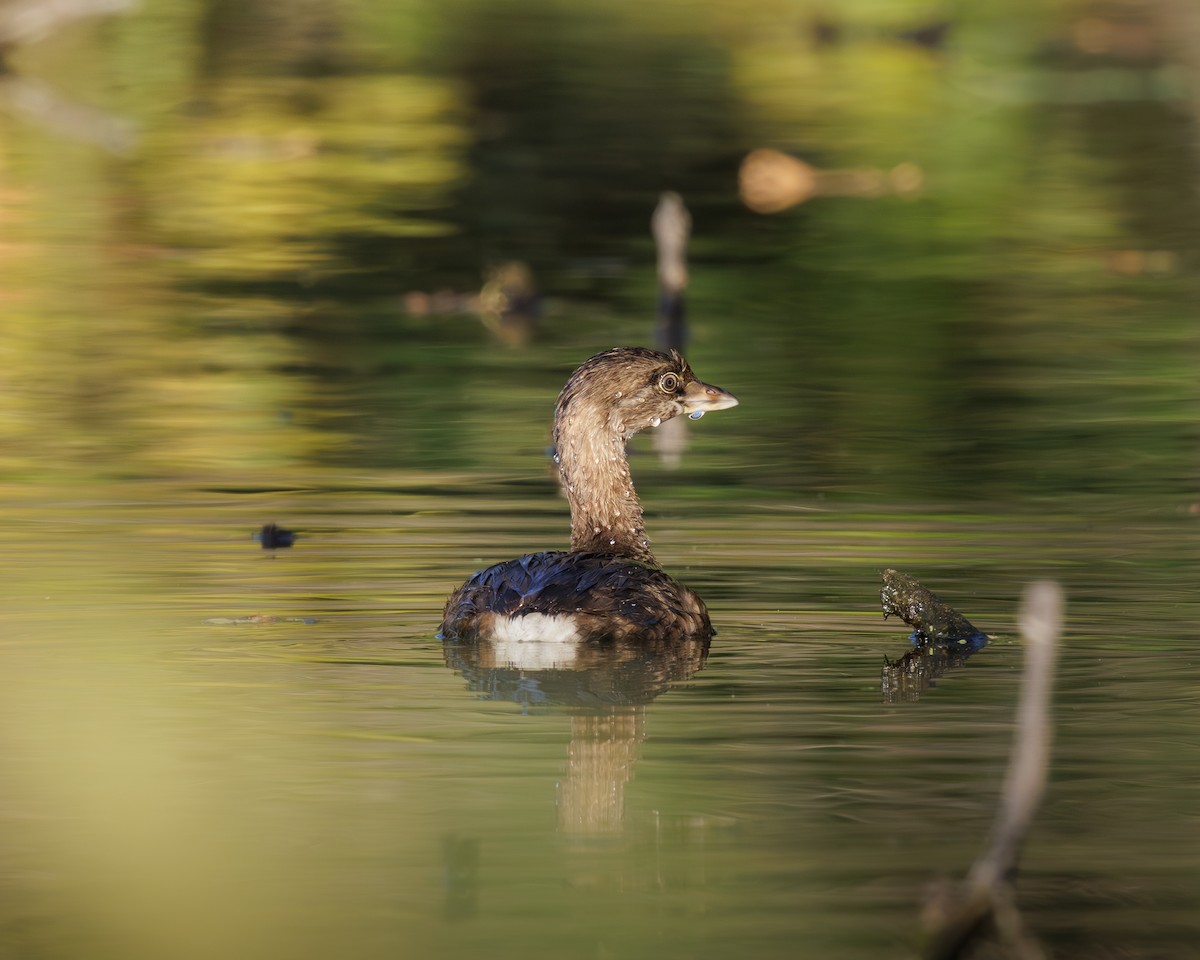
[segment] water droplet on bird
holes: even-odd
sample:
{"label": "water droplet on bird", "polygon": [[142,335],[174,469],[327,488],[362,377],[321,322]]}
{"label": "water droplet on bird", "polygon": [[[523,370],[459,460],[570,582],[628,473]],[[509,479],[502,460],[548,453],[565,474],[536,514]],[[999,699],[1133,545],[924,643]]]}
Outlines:
{"label": "water droplet on bird", "polygon": [[697,410],[689,414],[689,419],[696,420],[700,419],[704,416],[705,410]]}
{"label": "water droplet on bird", "polygon": [[657,427],[662,423],[661,418],[657,417],[652,417],[650,420],[650,427]]}

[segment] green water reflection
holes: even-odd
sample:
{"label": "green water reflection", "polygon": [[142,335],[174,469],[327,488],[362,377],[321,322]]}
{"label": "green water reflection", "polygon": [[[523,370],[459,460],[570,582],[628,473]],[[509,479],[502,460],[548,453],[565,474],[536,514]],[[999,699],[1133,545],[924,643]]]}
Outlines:
{"label": "green water reflection", "polygon": [[[1197,558],[1191,526],[1125,501],[1123,515],[949,514],[929,510],[787,512],[767,501],[693,512],[686,497],[660,497],[654,529],[664,561],[707,597],[720,631],[707,658],[657,670],[599,657],[581,672],[484,678],[488,665],[447,656],[433,636],[443,595],[474,562],[562,535],[562,518],[539,509],[540,494],[512,498],[525,523],[482,528],[468,491],[433,496],[390,478],[387,490],[311,481],[302,489],[231,491],[154,484],[48,489],[6,509],[0,546],[9,562],[0,721],[1,934],[8,949],[52,956],[308,956],[412,951],[423,956],[605,954],[723,957],[739,945],[762,956],[794,956],[796,940],[854,958],[904,954],[914,941],[920,892],[935,873],[961,874],[989,827],[1006,759],[1022,651],[1014,639],[1015,594],[1028,577],[1055,574],[1073,599],[1057,697],[1056,761],[1046,802],[1027,847],[1019,889],[1030,924],[1059,956],[1093,956],[1107,947],[1186,958],[1194,942],[1195,602],[1189,593]],[[884,699],[879,667],[907,649],[906,629],[882,622],[875,593],[882,559],[920,570],[997,639],[913,702]],[[272,560],[247,535],[264,512],[292,517],[302,539]],[[253,613],[278,619],[249,624],[211,622]]]}
{"label": "green water reflection", "polygon": [[[541,439],[548,396],[580,356],[616,342],[648,340],[655,293],[647,217],[662,188],[681,190],[694,214],[691,353],[715,381],[746,383],[745,416],[713,433],[743,444],[729,464],[753,464],[754,482],[799,491],[998,496],[1137,489],[1177,491],[1195,476],[1195,113],[1184,59],[1172,60],[1166,24],[1042,5],[956,15],[934,47],[904,37],[928,12],[917,5],[816,23],[809,13],[748,4],[735,31],[726,4],[632,5],[487,4],[320,7],[280,18],[265,1],[158,6],[21,47],[9,57],[20,70],[136,123],[138,144],[127,156],[109,156],[17,115],[3,118],[0,209],[5,227],[3,468],[15,478],[52,472],[182,476],[331,465],[518,470]],[[749,148],[779,146],[826,170],[919,170],[917,194],[820,198],[771,219],[748,212],[736,198],[736,166]],[[541,326],[528,353],[498,354],[471,307],[488,269],[513,261],[528,264],[545,299]],[[412,313],[413,296],[439,294],[451,312]]]}
{"label": "green water reflection", "polygon": [[[907,0],[825,9],[765,0],[279,3],[275,0],[150,0],[136,10],[12,43],[0,11],[0,508],[6,622],[0,653],[0,955],[52,957],[379,956],[883,957],[911,953],[920,891],[932,875],[965,870],[989,827],[1007,751],[1020,655],[1012,619],[1022,584],[1039,576],[1060,580],[1070,598],[1055,771],[1018,887],[1029,924],[1058,956],[1195,956],[1197,349],[1197,138],[1200,32],[1186,4],[1009,3],[942,10]],[[658,555],[707,600],[720,632],[706,661],[656,673],[652,694],[597,712],[502,696],[432,638],[445,594],[483,563],[566,543],[565,509],[548,472],[549,413],[567,372],[599,348],[651,341],[657,292],[649,218],[662,190],[678,190],[692,212],[688,354],[698,374],[737,393],[738,409],[688,426],[686,457],[673,470],[639,437],[632,462]],[[879,668],[905,652],[905,630],[879,620],[878,571],[891,565],[918,575],[998,640],[909,701],[884,703]],[[759,147],[777,148],[824,172],[830,191],[774,215],[753,214],[738,198],[738,165]],[[97,111],[88,130],[129,122],[137,137],[120,151],[85,142],[78,115],[22,107],[31,81]],[[518,333],[491,322],[489,296],[514,264],[532,273],[539,296]],[[297,546],[271,559],[249,537],[268,520],[298,530]]]}

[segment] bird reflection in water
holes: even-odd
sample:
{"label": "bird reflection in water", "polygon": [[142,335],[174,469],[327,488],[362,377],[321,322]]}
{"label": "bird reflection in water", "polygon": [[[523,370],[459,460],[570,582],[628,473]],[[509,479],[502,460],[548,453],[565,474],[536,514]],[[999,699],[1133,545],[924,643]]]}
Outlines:
{"label": "bird reflection in water", "polygon": [[687,680],[704,667],[709,648],[709,637],[656,641],[634,636],[620,639],[583,641],[573,644],[544,643],[496,644],[486,639],[446,640],[443,649],[447,665],[466,680],[468,688],[487,699],[513,701],[527,711],[533,708],[560,709],[571,717],[571,735],[565,774],[557,786],[558,829],[566,835],[614,835],[622,830],[624,819],[624,793],[645,736],[647,705],[674,685]]}

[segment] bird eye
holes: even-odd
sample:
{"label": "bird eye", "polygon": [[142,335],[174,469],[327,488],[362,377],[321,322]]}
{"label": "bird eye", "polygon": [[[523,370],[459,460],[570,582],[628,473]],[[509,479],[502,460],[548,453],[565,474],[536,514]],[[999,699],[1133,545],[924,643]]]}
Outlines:
{"label": "bird eye", "polygon": [[667,393],[673,393],[678,389],[680,381],[678,376],[673,373],[668,373],[661,376],[658,384],[660,389]]}

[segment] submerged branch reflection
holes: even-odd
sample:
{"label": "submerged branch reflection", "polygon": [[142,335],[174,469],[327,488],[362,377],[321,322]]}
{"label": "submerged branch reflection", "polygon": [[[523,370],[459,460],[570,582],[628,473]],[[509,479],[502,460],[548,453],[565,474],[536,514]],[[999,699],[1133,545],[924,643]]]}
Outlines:
{"label": "submerged branch reflection", "polygon": [[957,648],[928,644],[920,645],[906,652],[898,659],[893,661],[885,656],[881,676],[881,691],[885,703],[917,702],[925,692],[936,685],[936,680],[952,668],[961,666],[987,642],[985,638],[978,646]]}

